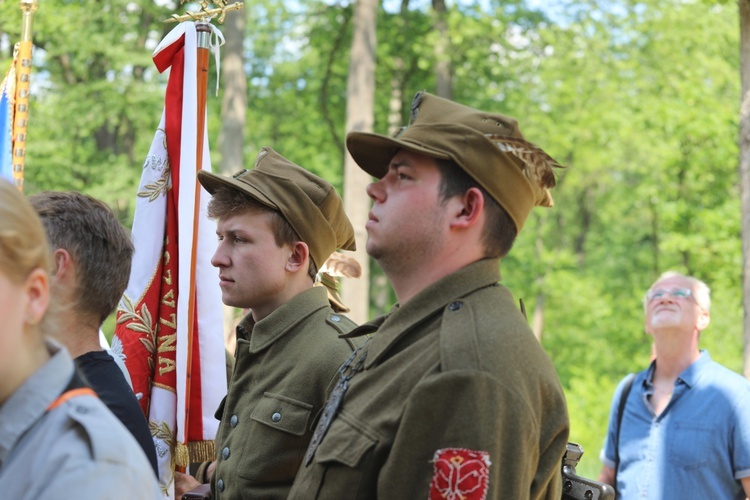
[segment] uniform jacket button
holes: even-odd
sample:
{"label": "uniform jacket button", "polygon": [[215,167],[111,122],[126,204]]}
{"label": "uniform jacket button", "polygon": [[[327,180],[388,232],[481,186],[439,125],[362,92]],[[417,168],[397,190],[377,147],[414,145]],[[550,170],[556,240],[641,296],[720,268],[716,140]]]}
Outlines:
{"label": "uniform jacket button", "polygon": [[230,455],[230,451],[229,447],[225,447],[222,451],[222,456],[224,460],[228,459]]}
{"label": "uniform jacket button", "polygon": [[279,412],[277,412],[273,414],[271,418],[273,422],[278,422],[281,420],[282,416]]}
{"label": "uniform jacket button", "polygon": [[237,426],[238,422],[238,416],[236,415],[232,415],[230,419],[230,426],[234,428],[235,427]]}
{"label": "uniform jacket button", "polygon": [[448,309],[452,311],[456,311],[460,309],[462,306],[462,302],[458,301],[456,301],[449,304]]}
{"label": "uniform jacket button", "polygon": [[219,479],[217,482],[217,486],[219,490],[219,491],[223,492],[225,488],[225,485],[223,479]]}

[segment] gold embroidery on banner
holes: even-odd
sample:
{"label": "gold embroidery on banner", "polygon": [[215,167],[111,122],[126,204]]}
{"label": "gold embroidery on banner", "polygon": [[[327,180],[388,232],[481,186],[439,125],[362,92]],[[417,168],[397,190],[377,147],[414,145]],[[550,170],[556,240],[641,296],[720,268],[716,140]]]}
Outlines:
{"label": "gold embroidery on banner", "polygon": [[[175,453],[176,439],[172,430],[166,422],[162,421],[157,422],[149,421],[149,429],[151,434],[154,439],[157,455],[162,458],[165,453],[169,453],[170,459],[170,470],[174,471],[175,457]],[[164,493],[168,493],[171,486],[172,480],[165,484],[160,484],[161,488]]]}
{"label": "gold embroidery on banner", "polygon": [[165,195],[168,188],[170,170],[168,161],[163,171],[160,179],[153,183],[146,184],[144,187],[144,191],[139,191],[137,194],[138,197],[148,197],[150,202],[152,202],[159,197],[160,193]]}
{"label": "gold embroidery on banner", "polygon": [[172,274],[170,269],[167,269],[164,274],[164,278],[163,276],[164,281],[166,284],[171,286],[173,281],[172,278]]}
{"label": "gold embroidery on banner", "polygon": [[169,446],[170,450],[174,449],[176,442],[174,435],[168,424],[164,421],[155,422],[150,420],[149,427],[152,437],[162,440],[164,442]]}
{"label": "gold embroidery on banner", "polygon": [[176,391],[174,387],[171,387],[165,384],[157,382],[153,382],[152,387],[153,388],[159,388],[166,391],[173,393],[171,394],[176,394]]}
{"label": "gold embroidery on banner", "polygon": [[[172,352],[176,351],[176,340],[177,334],[175,334],[164,336],[163,339],[158,348],[158,354],[162,354],[168,352]],[[167,357],[159,355],[158,357],[159,365],[159,371],[160,375],[176,370],[175,361]],[[160,318],[160,322],[169,326],[174,326],[167,323],[164,319]],[[175,314],[171,315],[173,322],[175,319]]]}
{"label": "gold embroidery on banner", "polygon": [[141,308],[140,315],[135,309],[135,305],[132,300],[127,295],[123,295],[122,302],[123,307],[118,310],[122,313],[117,320],[118,325],[126,322],[132,320],[125,328],[140,333],[146,334],[148,337],[139,337],[139,340],[150,355],[148,359],[149,369],[153,372],[154,366],[153,354],[155,353],[156,337],[156,329],[152,327],[152,317],[145,303]]}
{"label": "gold embroidery on banner", "polygon": [[162,375],[176,370],[176,362],[170,358],[164,357],[159,357],[159,374]]}
{"label": "gold embroidery on banner", "polygon": [[[172,313],[170,316],[171,322],[163,318],[159,318],[159,322],[165,326],[176,330],[177,327],[176,322],[176,314]],[[160,348],[160,352],[162,352],[161,346]],[[170,349],[174,351],[174,348]]]}
{"label": "gold embroidery on banner", "polygon": [[[174,308],[176,307],[176,302],[174,296],[174,289],[170,289],[164,296],[161,301],[163,305]],[[163,319],[162,322],[163,324]]]}
{"label": "gold embroidery on banner", "polygon": [[[168,157],[166,154],[166,136],[164,134],[165,153],[163,156],[161,155],[148,154],[144,162],[143,170],[149,168],[155,172],[161,172],[160,176],[155,182],[144,184],[144,190],[137,193],[137,197],[148,198],[151,203],[161,195],[166,196],[166,193],[169,188],[170,174],[170,165]],[[163,129],[157,129],[157,133],[160,131],[165,134]]]}

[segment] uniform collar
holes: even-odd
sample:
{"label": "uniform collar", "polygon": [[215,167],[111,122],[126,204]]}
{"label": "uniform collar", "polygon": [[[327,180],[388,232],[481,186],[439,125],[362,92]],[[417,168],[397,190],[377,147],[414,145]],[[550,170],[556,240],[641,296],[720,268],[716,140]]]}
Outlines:
{"label": "uniform collar", "polygon": [[298,294],[275,310],[257,323],[253,319],[251,313],[246,315],[237,327],[237,334],[239,338],[244,338],[250,340],[250,352],[255,353],[259,352],[271,345],[281,337],[318,310],[329,305],[326,291],[324,287],[313,287]]}
{"label": "uniform collar", "polygon": [[40,368],[35,372],[10,396],[0,408],[0,469],[4,463],[22,435],[28,431],[44,414],[48,405],[54,401],[63,391],[69,382],[74,370],[74,364],[67,350],[55,341],[48,339],[44,341],[51,358]]}
{"label": "uniform collar", "polygon": [[479,260],[433,283],[402,305],[396,304],[389,314],[364,324],[351,332],[350,336],[357,336],[367,333],[374,333],[369,345],[365,369],[369,368],[375,364],[406,334],[424,322],[431,319],[445,307],[456,300],[477,290],[497,283],[500,279],[500,260],[495,258]]}

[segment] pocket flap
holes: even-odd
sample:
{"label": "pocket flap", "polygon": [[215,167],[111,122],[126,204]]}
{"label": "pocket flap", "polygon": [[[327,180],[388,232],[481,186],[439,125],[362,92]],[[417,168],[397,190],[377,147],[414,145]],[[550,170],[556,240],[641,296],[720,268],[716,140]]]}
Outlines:
{"label": "pocket flap", "polygon": [[290,434],[300,436],[305,433],[312,410],[312,405],[283,396],[276,394],[266,392],[256,406],[251,414],[252,419],[263,424]]}
{"label": "pocket flap", "polygon": [[353,468],[358,466],[366,452],[372,448],[379,441],[373,433],[351,421],[345,415],[340,413],[334,420],[316,452],[316,460],[321,463],[330,462],[338,462]]}

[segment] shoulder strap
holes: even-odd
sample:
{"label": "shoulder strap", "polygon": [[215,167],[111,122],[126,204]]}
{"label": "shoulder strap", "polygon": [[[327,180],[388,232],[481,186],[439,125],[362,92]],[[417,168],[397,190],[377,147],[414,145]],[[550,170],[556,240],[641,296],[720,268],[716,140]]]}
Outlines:
{"label": "shoulder strap", "polygon": [[95,392],[87,386],[85,380],[76,367],[68,384],[61,394],[46,408],[44,414],[37,419],[18,439],[8,454],[5,462],[2,467],[6,467],[17,455],[17,452],[23,445],[26,439],[38,430],[40,423],[49,412],[71,398],[82,395],[92,395],[97,396]]}
{"label": "shoulder strap", "polygon": [[439,339],[441,365],[444,371],[449,371],[459,369],[476,369],[479,365],[479,348],[476,336],[476,329],[470,304],[459,299],[452,302],[444,308],[441,321]]}
{"label": "shoulder strap", "polygon": [[619,441],[622,419],[627,399],[635,377],[635,373],[630,374],[625,383],[618,406],[617,421],[617,426],[615,442],[615,457],[614,480],[614,484],[613,486],[616,490],[617,484],[617,471],[619,467]]}
{"label": "shoulder strap", "polygon": [[84,395],[88,395],[97,396],[95,392],[90,388],[80,388],[76,389],[72,389],[67,391],[62,394],[54,401],[47,407],[46,411],[50,411],[54,409],[69,400],[75,397]]}
{"label": "shoulder strap", "polygon": [[46,413],[54,409],[70,399],[78,396],[87,395],[97,396],[96,392],[88,386],[77,369],[75,369],[69,383],[60,396],[56,399],[46,408]]}

